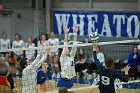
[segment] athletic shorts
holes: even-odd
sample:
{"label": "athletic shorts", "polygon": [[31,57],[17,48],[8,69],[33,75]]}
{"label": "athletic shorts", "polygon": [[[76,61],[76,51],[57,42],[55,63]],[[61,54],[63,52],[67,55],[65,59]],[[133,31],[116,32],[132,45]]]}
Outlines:
{"label": "athletic shorts", "polygon": [[73,80],[72,79],[68,80],[61,78],[60,78],[58,82],[57,87],[66,87],[68,89],[72,87],[73,85]]}

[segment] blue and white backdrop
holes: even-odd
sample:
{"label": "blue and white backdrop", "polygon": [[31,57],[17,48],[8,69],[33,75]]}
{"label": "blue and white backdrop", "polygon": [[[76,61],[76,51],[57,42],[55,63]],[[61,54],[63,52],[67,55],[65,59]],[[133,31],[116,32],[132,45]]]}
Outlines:
{"label": "blue and white backdrop", "polygon": [[53,31],[57,34],[59,35],[64,34],[63,29],[65,25],[68,25],[70,28],[70,32],[72,32],[72,29],[73,25],[78,24],[79,28],[79,32],[77,33],[81,36],[84,36],[89,34],[90,33],[94,31],[97,31],[99,35],[109,37],[125,37],[136,38],[140,37],[140,13],[124,12],[72,12],[58,11],[54,11],[53,14]]}

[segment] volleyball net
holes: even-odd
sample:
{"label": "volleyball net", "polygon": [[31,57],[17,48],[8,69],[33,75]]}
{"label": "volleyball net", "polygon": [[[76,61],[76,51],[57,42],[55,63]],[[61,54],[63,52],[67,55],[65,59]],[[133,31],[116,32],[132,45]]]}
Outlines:
{"label": "volleyball net", "polygon": [[[98,76],[98,70],[97,70],[95,65],[92,61],[92,43],[83,43],[81,44],[77,44],[77,49],[78,47],[77,54],[79,49],[84,49],[87,55],[87,60],[88,66],[86,65],[87,66],[83,69],[80,69],[82,70],[76,72],[76,76],[73,78],[73,82],[74,84],[72,88],[67,90],[72,91],[74,91],[74,93],[98,93],[99,91],[98,87],[98,83],[94,84],[97,76]],[[102,54],[111,56],[114,60],[115,68],[117,69],[121,69],[127,64],[127,60],[128,54],[132,51],[133,47],[138,45],[140,41],[140,39],[134,39],[132,40],[113,41],[103,42],[99,42],[100,50],[104,53]],[[9,56],[9,61],[11,69],[11,73],[13,77],[15,86],[17,90],[17,93],[21,93],[23,88],[22,79],[22,71],[21,73],[20,71],[20,67],[18,62],[16,61],[13,63],[10,61],[14,58],[10,56],[12,55]],[[45,83],[41,84],[40,85],[39,93],[57,93],[59,88],[57,86],[58,81],[60,77],[61,76],[54,76],[52,75],[52,76],[51,80],[46,79]],[[116,84],[121,85],[118,90],[120,89],[125,89],[120,91],[119,93],[124,93],[124,92],[121,91],[128,91],[130,90],[124,90],[127,89],[136,89],[133,91],[137,91],[139,90],[136,90],[140,88],[140,81],[138,77],[137,79],[139,80],[133,79],[131,78],[128,83],[122,82],[116,82]],[[13,51],[23,51],[30,50],[28,51],[35,50],[41,49],[38,47],[34,47],[32,48],[16,48],[12,49],[0,50],[0,52],[8,52],[12,54]],[[12,93],[9,86],[3,86],[1,83],[0,85],[0,93]],[[59,48],[60,51],[63,47],[66,47],[63,45],[59,45],[55,46],[41,47],[42,50],[43,49],[50,49]],[[49,65],[49,58],[50,57],[48,57],[47,61]],[[68,47],[73,47],[73,45],[68,45]],[[36,90],[38,93],[38,88],[36,85]],[[56,72],[52,72],[54,75]],[[30,84],[26,86],[30,86],[32,84]],[[75,60],[76,61],[77,61],[76,57]],[[2,70],[1,68],[0,66],[0,70]],[[13,59],[16,60],[17,60],[18,59]],[[48,66],[52,67],[51,66],[51,65]],[[132,74],[134,73],[129,73]],[[27,65],[29,65],[28,63]],[[20,72],[20,74],[18,73]]]}

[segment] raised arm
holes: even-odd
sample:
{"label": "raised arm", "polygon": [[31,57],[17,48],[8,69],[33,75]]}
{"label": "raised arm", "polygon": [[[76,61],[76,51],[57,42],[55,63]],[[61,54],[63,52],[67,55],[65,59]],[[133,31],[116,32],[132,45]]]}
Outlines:
{"label": "raised arm", "polygon": [[104,68],[103,65],[102,65],[97,57],[96,51],[98,43],[97,45],[97,42],[94,42],[93,45],[93,57],[96,65],[99,70],[102,70]]}
{"label": "raised arm", "polygon": [[25,68],[23,72],[27,72],[26,73],[30,72],[30,70],[34,70],[32,69],[37,70],[39,68],[42,63],[46,60],[47,56],[45,55],[48,55],[49,51],[48,51],[45,53],[39,52],[42,54],[38,54],[35,60],[29,65]]}
{"label": "raised arm", "polygon": [[128,82],[129,77],[128,72],[131,67],[128,65],[126,67],[125,66],[123,70],[125,75],[124,75],[121,73],[120,72],[116,73],[116,77],[125,82]]}
{"label": "raised arm", "polygon": [[69,55],[75,57],[75,56],[77,49],[77,38],[78,26],[75,25],[73,28],[74,36],[74,40],[72,49],[70,54],[72,55]]}
{"label": "raised arm", "polygon": [[63,47],[63,51],[62,52],[61,57],[64,56],[66,56],[66,52],[68,51],[68,45],[67,47],[68,43],[68,33],[70,28],[67,27],[69,26],[65,26],[64,29],[64,46],[66,47]]}

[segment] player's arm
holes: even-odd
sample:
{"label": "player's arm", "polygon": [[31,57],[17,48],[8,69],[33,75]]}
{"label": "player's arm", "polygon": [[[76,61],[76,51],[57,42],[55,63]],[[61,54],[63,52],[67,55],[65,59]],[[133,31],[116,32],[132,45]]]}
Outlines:
{"label": "player's arm", "polygon": [[95,63],[99,70],[103,68],[103,65],[102,65],[97,57],[96,50],[98,45],[96,41],[93,43],[93,56]]}
{"label": "player's arm", "polygon": [[118,72],[115,73],[117,78],[118,78],[124,82],[128,82],[129,77],[128,72],[131,67],[128,65],[126,67],[125,66],[123,70],[124,72],[124,76],[122,73]]}
{"label": "player's arm", "polygon": [[66,56],[66,52],[68,51],[68,45],[67,47],[68,43],[68,34],[69,30],[68,26],[65,26],[64,29],[64,46],[66,47],[63,47],[63,50],[61,54],[61,57]]}
{"label": "player's arm", "polygon": [[32,70],[40,59],[42,57],[40,56],[42,55],[38,54],[35,60],[23,70],[23,74],[26,74],[30,72],[30,70]]}
{"label": "player's arm", "polygon": [[43,55],[41,59],[39,60],[35,66],[36,71],[37,70],[45,60],[46,60],[49,53],[49,49],[46,49],[48,50],[44,53],[41,53],[41,55]]}
{"label": "player's arm", "polygon": [[71,56],[75,57],[75,56],[77,49],[77,38],[78,26],[75,25],[73,28],[74,36],[74,40],[72,49],[70,55],[71,53]]}

